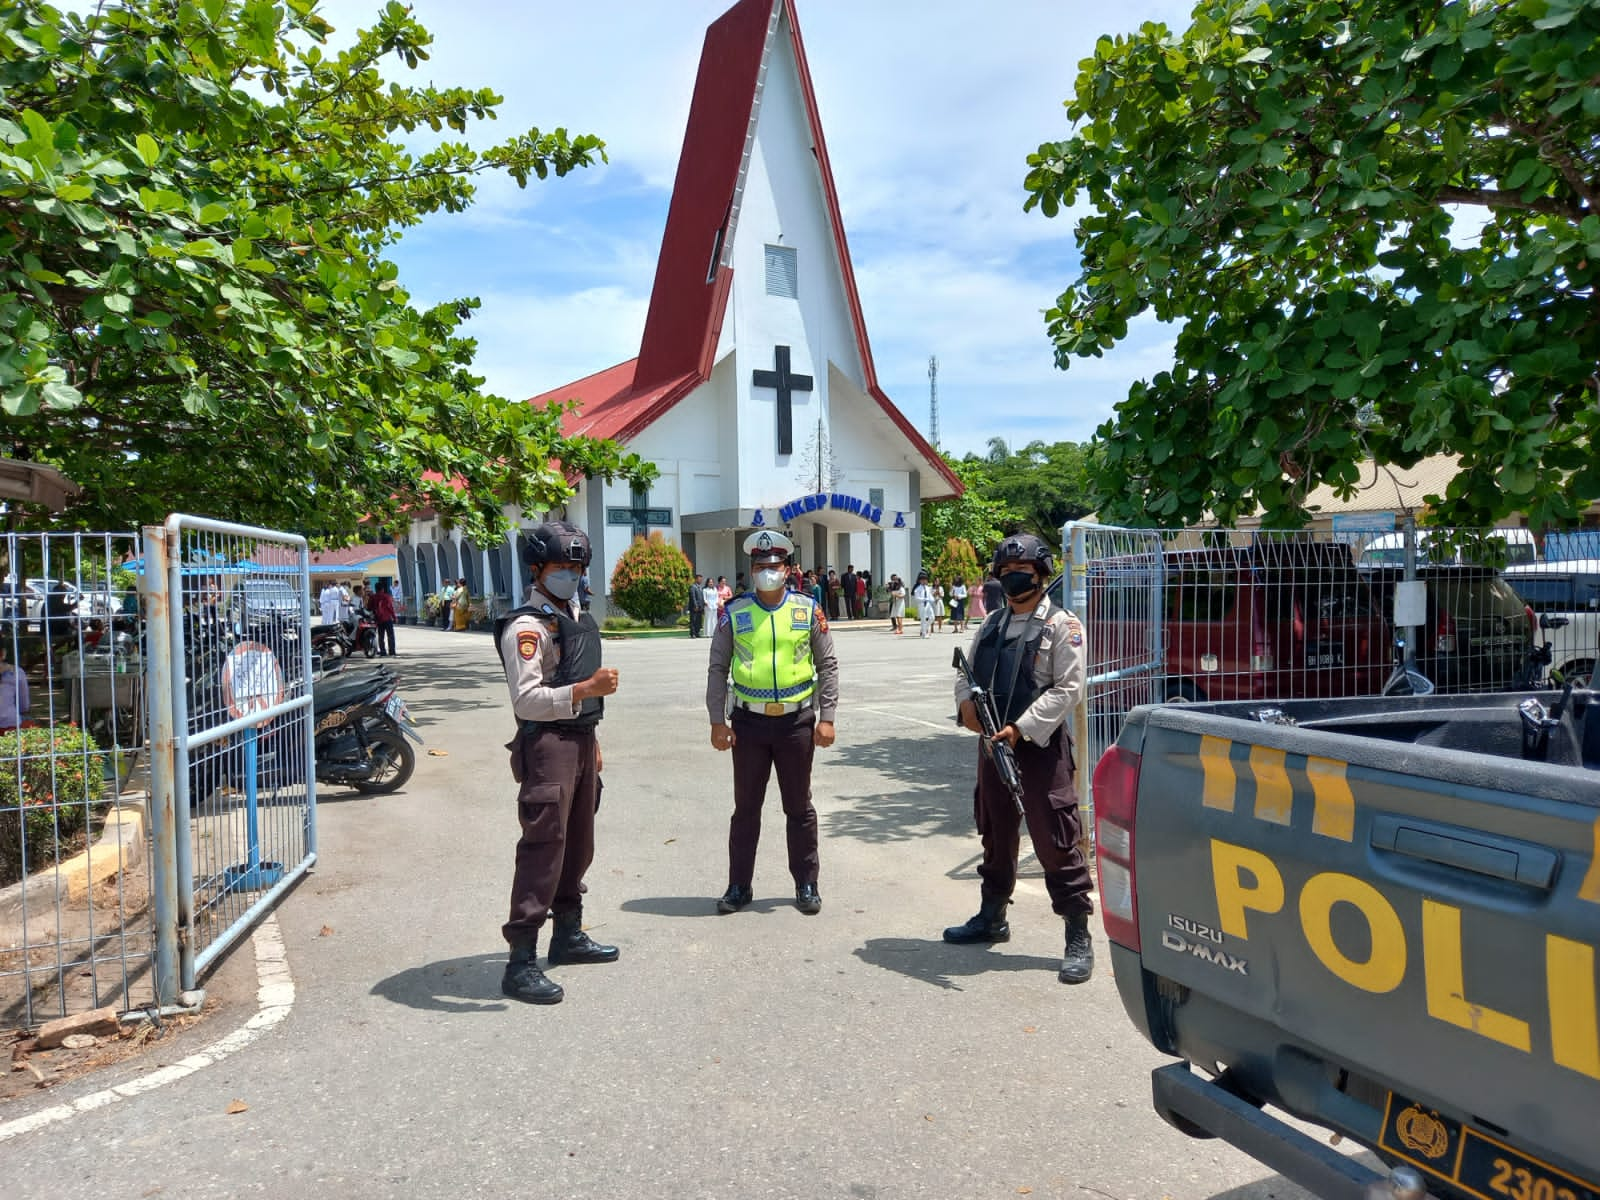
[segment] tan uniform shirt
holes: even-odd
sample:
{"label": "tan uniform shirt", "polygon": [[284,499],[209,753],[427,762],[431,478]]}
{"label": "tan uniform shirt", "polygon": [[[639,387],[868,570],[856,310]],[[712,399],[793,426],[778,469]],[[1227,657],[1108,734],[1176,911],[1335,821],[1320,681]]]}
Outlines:
{"label": "tan uniform shirt", "polygon": [[[578,716],[581,705],[573,701],[573,685],[554,687],[543,682],[554,674],[560,661],[555,615],[524,614],[512,621],[503,634],[500,650],[516,717],[522,720],[543,722],[572,719]],[[579,605],[575,598],[567,604],[568,615],[575,620],[579,617]],[[528,603],[556,605],[541,594],[535,593]]]}
{"label": "tan uniform shirt", "polygon": [[[837,658],[825,613],[812,599],[814,611],[810,635],[810,650],[816,673],[816,686],[813,694],[819,722],[833,723],[835,719],[839,694]],[[723,724],[727,722],[731,664],[734,651],[732,621],[719,616],[710,649],[706,701],[712,725]],[[785,594],[782,604],[789,602],[790,594]]]}
{"label": "tan uniform shirt", "polygon": [[[1037,630],[1037,622],[1043,621],[1045,627],[1034,666],[1034,682],[1042,691],[1034,702],[1014,723],[1023,737],[1037,744],[1045,743],[1063,723],[1085,695],[1086,667],[1086,650],[1083,626],[1075,614],[1054,605],[1044,596],[1030,617],[1012,613],[1004,635],[1007,643],[1031,637]],[[958,672],[955,685],[955,698],[958,705],[970,698],[970,690],[963,675]],[[985,621],[974,634],[967,650],[968,662],[973,661]],[[1005,623],[1006,617],[1003,613],[997,619]]]}

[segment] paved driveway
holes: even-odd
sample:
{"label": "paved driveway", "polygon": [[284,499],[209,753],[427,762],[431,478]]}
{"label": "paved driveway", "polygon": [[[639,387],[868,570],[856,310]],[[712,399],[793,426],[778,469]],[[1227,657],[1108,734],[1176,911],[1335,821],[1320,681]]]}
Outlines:
{"label": "paved driveway", "polygon": [[[402,688],[432,749],[404,794],[381,799],[323,796],[320,865],[277,915],[298,994],[289,1016],[235,1055],[173,1084],[0,1144],[7,1197],[203,1196],[838,1197],[1304,1198],[1304,1194],[1223,1144],[1185,1140],[1150,1112],[1148,1072],[1162,1060],[1132,1032],[1106,970],[1078,989],[1055,982],[1062,937],[1036,868],[1026,869],[1012,913],[1013,941],[995,950],[943,946],[939,929],[970,915],[978,898],[970,814],[974,745],[949,722],[952,636],[891,638],[877,623],[839,633],[843,690],[838,745],[820,754],[814,784],[823,837],[820,917],[794,910],[775,789],[770,797],[751,910],[720,918],[712,901],[724,889],[731,764],[709,747],[703,701],[706,642],[681,639],[609,643],[622,683],[602,728],[607,780],[586,917],[596,936],[623,948],[618,965],[558,968],[567,1001],[550,1009],[508,1004],[497,993],[505,946],[500,941],[516,826],[504,749],[512,724],[504,686],[486,636],[401,628]],[[116,1081],[98,1077],[26,1102],[40,1108]],[[248,1012],[213,1017],[219,1037]]]}

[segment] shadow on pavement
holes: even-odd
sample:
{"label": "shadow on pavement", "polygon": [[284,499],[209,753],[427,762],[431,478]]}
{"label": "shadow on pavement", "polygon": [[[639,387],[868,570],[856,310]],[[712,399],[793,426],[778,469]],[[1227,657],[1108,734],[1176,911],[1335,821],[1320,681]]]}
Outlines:
{"label": "shadow on pavement", "polygon": [[885,737],[862,743],[837,744],[830,766],[873,770],[901,789],[850,798],[850,807],[820,815],[826,833],[872,843],[907,841],[935,835],[959,835],[971,832],[975,768],[945,742],[916,737]]}
{"label": "shadow on pavement", "polygon": [[780,898],[757,898],[736,914],[722,914],[716,910],[716,896],[702,896],[649,897],[625,901],[619,906],[623,911],[675,918],[722,917],[730,919],[747,914],[760,915],[795,906],[792,896]]}
{"label": "shadow on pavement", "polygon": [[1053,975],[1060,966],[1059,960],[1026,955],[1016,955],[974,946],[952,946],[940,940],[900,938],[874,938],[852,952],[864,962],[949,990],[963,990],[956,979],[981,975],[996,971],[1048,971]]}
{"label": "shadow on pavement", "polygon": [[510,1007],[500,993],[501,977],[506,965],[506,952],[502,949],[499,953],[454,958],[407,969],[380,981],[371,989],[371,993],[413,1009],[451,1013],[498,1012]]}
{"label": "shadow on pavement", "polygon": [[830,756],[830,765],[875,771],[893,783],[920,788],[954,781],[957,792],[966,787],[968,796],[977,771],[975,742],[965,737],[924,736],[881,736],[868,741],[853,741],[842,737],[830,750],[819,753],[818,764],[824,763],[823,754]]}
{"label": "shadow on pavement", "polygon": [[[1208,1200],[1305,1200],[1312,1195],[1300,1186],[1280,1175],[1273,1175],[1263,1179],[1213,1194]],[[1363,1151],[1352,1157],[1381,1175],[1387,1175],[1387,1169],[1374,1153]]]}

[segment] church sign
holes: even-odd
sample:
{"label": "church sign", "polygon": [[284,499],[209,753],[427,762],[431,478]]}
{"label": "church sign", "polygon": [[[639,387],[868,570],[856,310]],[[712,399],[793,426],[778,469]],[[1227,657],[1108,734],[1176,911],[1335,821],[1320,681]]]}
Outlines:
{"label": "church sign", "polygon": [[861,498],[840,493],[817,493],[803,496],[780,507],[779,514],[781,521],[787,524],[799,516],[831,509],[859,516],[875,524],[881,523],[884,510]]}

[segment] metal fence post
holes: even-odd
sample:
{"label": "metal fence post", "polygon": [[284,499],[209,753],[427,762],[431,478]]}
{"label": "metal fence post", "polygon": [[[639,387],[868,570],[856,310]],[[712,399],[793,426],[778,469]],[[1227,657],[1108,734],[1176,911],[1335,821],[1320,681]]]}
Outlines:
{"label": "metal fence post", "polygon": [[144,527],[145,559],[141,585],[145,603],[148,650],[145,661],[150,729],[151,818],[153,851],[153,894],[156,928],[155,963],[156,1007],[174,1004],[179,994],[178,896],[175,743],[172,701],[173,669],[171,628],[168,619],[171,598],[168,572],[169,550],[166,530],[161,526]]}

